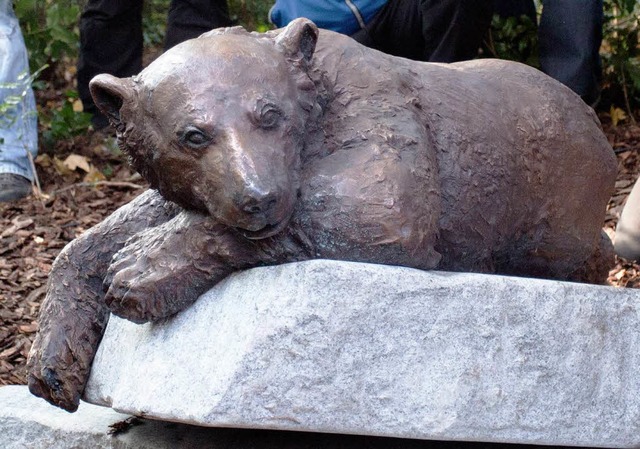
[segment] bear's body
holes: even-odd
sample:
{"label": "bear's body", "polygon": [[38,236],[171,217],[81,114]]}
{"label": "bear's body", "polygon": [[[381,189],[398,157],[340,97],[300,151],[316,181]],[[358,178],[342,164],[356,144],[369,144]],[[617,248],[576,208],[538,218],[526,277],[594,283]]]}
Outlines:
{"label": "bear's body", "polygon": [[[516,63],[482,60],[448,65],[420,63],[384,55],[331,32],[317,32],[312,23],[301,19],[283,30],[261,36],[234,29],[213,32],[170,50],[134,79],[99,77],[91,84],[96,102],[111,118],[135,166],[164,197],[186,209],[182,210],[152,192],[141,196],[64,250],[55,267],[41,318],[41,328],[28,364],[31,391],[64,408],[74,410],[109,311],[138,322],[159,319],[181,310],[228,273],[248,267],[315,258],[326,258],[403,265],[419,268],[492,272],[582,280],[605,279],[608,259],[601,245],[601,228],[606,202],[613,190],[616,162],[593,111],[568,89],[538,71]],[[78,285],[75,299],[55,286],[69,278]],[[60,304],[77,300],[91,306],[73,314]],[[109,288],[105,298],[95,287],[104,281]],[[82,334],[81,343],[67,337]]]}

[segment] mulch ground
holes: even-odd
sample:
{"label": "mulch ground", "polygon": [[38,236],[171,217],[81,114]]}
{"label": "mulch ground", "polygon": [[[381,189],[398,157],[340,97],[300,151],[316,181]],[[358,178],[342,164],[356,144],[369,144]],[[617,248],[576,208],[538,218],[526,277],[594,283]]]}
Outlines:
{"label": "mulch ground", "polygon": [[[67,243],[101,220],[121,205],[129,201],[143,190],[144,186],[140,178],[133,174],[115,148],[112,140],[98,132],[67,142],[67,148],[56,148],[57,161],[48,156],[40,158],[36,164],[44,194],[42,198],[32,197],[10,204],[0,203],[0,384],[25,384],[25,365],[29,350],[37,329],[37,317],[40,304],[44,297],[48,273],[56,256]],[[632,124],[621,124],[614,128],[604,113],[601,117],[607,135],[617,154],[619,170],[616,192],[609,205],[606,221],[606,230],[613,238],[615,226],[623,205],[640,171],[640,127]],[[617,260],[609,275],[609,284],[620,287],[640,287],[640,266],[624,260]],[[81,156],[100,172],[108,174],[108,179],[99,181],[97,186],[86,180],[88,175],[81,167],[74,170],[61,166],[60,161],[70,154]]]}
{"label": "mulch ground", "polygon": [[[128,202],[144,190],[144,184],[139,177],[132,173],[120,155],[112,151],[113,145],[112,139],[108,139],[109,145],[104,143],[105,137],[99,133],[74,139],[66,149],[59,150],[58,162],[49,157],[39,158],[36,164],[44,194],[42,198],[32,196],[14,203],[0,203],[0,385],[25,383],[25,365],[27,356],[37,329],[37,316],[40,304],[45,295],[47,278],[55,257],[66,244],[103,219],[120,206]],[[102,180],[95,186],[85,180],[87,173],[80,169],[70,170],[59,163],[71,154],[82,156],[94,167],[110,174],[109,180]]]}

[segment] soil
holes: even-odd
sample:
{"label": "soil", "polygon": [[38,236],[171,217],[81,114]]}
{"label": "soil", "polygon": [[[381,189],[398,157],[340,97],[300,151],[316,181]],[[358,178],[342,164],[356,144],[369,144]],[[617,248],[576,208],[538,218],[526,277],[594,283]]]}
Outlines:
{"label": "soil", "polygon": [[45,295],[47,278],[55,257],[66,244],[103,219],[120,206],[128,202],[146,188],[140,177],[132,173],[123,157],[114,150],[114,139],[101,133],[92,133],[69,141],[66,148],[57,148],[55,158],[62,161],[71,154],[84,157],[95,168],[110,175],[108,180],[99,180],[97,185],[84,181],[88,174],[81,169],[70,170],[54,160],[52,156],[39,157],[35,163],[44,195],[34,195],[14,203],[0,203],[0,385],[25,383],[25,366],[27,356],[37,329],[37,317],[40,304]]}
{"label": "soil", "polygon": [[[53,154],[47,153],[37,159],[36,164],[43,195],[30,197],[13,203],[0,203],[0,385],[25,383],[25,369],[26,359],[36,331],[39,306],[45,295],[47,278],[56,255],[70,241],[143,191],[146,186],[138,176],[132,172],[115,144],[113,137],[100,132],[90,132],[86,135],[80,136],[57,145]],[[607,233],[613,238],[616,223],[625,201],[640,171],[640,126],[626,122],[614,127],[606,112],[600,115],[607,136],[617,155],[619,168],[616,192],[609,205],[605,223]],[[640,265],[618,258],[610,273],[608,283],[615,287],[640,287]],[[70,154],[91,165],[72,169],[61,164]]]}

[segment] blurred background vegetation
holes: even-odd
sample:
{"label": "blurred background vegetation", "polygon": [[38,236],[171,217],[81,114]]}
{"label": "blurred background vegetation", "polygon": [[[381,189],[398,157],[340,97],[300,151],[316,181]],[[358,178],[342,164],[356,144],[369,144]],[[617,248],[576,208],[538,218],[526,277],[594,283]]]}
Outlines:
{"label": "blurred background vegetation", "polygon": [[[75,73],[75,62],[78,46],[78,17],[85,3],[81,0],[15,0],[14,4],[30,54],[31,71],[40,73],[33,85],[38,93],[39,112],[44,148],[54,145],[58,141],[86,132],[90,124],[88,115],[83,112],[74,87]],[[636,0],[605,0],[605,13],[604,40],[601,52],[603,60],[603,100],[600,107],[607,111],[618,111],[619,120],[634,119],[640,107],[640,48],[639,44],[640,16],[640,3]],[[495,16],[483,49],[483,57],[497,57],[520,61],[534,66],[538,65],[536,26],[528,17],[502,19]],[[265,31],[270,28],[267,19],[267,14],[273,0],[229,0],[229,7],[233,21],[251,30]],[[162,46],[169,0],[146,0],[143,25],[145,48],[158,51]]]}

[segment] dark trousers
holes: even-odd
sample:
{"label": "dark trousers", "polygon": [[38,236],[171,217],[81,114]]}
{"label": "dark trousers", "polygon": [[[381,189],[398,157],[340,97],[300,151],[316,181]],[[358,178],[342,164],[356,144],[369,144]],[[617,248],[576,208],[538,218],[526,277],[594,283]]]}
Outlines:
{"label": "dark trousers", "polygon": [[374,18],[367,24],[366,28],[354,34],[353,38],[367,46],[392,55],[418,60],[436,62],[452,62],[470,59],[475,57],[491,21],[493,10],[493,0],[390,0]]}
{"label": "dark trousers", "polygon": [[[107,125],[107,119],[99,113],[91,97],[88,86],[90,80],[99,73],[107,73],[121,77],[131,76],[139,72],[142,67],[143,36],[142,31],[142,0],[89,0],[80,18],[80,51],[77,70],[78,91],[85,111],[94,114],[93,124],[97,129]],[[231,25],[226,0],[172,0],[168,14],[165,42],[165,50],[183,41],[197,36],[214,28]]]}
{"label": "dark trousers", "polygon": [[[566,85],[581,96],[590,105],[598,99],[602,70],[599,49],[602,41],[603,9],[602,0],[542,0],[543,9],[538,30],[540,63],[542,71]],[[505,17],[524,14],[535,17],[535,9],[532,0],[496,0],[496,12]]]}
{"label": "dark trousers", "polygon": [[540,21],[538,33],[539,39],[540,63],[542,71],[569,87],[582,97],[586,103],[591,104],[598,100],[602,75],[601,60],[599,54],[602,38],[603,16],[603,0],[543,0],[543,11]]}

